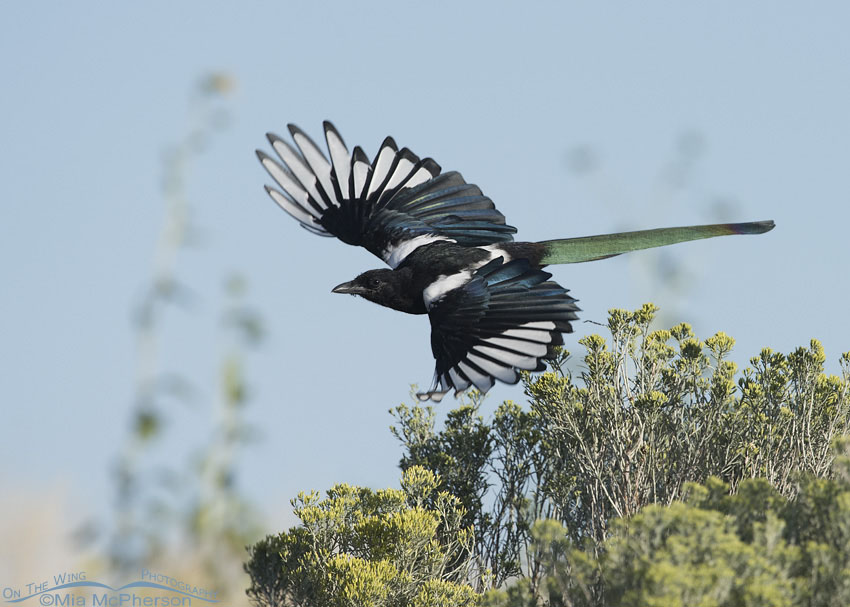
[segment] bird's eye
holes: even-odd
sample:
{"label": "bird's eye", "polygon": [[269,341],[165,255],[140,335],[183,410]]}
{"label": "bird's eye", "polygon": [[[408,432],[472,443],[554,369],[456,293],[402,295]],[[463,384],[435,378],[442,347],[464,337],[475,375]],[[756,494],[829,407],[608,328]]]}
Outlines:
{"label": "bird's eye", "polygon": [[368,282],[368,286],[371,288],[375,289],[379,287],[381,283],[380,279],[374,278],[370,278]]}

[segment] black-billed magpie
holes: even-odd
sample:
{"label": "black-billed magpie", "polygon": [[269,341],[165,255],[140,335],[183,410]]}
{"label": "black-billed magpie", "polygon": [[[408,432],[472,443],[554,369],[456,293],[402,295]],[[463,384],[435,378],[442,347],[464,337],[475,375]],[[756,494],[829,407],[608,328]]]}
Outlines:
{"label": "black-billed magpie", "polygon": [[473,386],[485,394],[497,380],[510,384],[518,382],[520,370],[540,371],[556,345],[563,345],[563,334],[572,332],[571,321],[578,319],[576,301],[541,268],[548,265],[599,260],[629,251],[724,235],[765,233],[774,227],[773,221],[668,228],[538,242],[513,242],[515,230],[476,185],[466,183],[458,172],[441,173],[441,167],[431,158],[421,159],[407,148],[399,149],[392,137],[385,138],[371,163],[359,145],[350,152],[333,124],[323,122],[329,157],[296,125],[287,126],[296,146],[271,133],[266,135],[281,162],[257,149],[259,160],[280,188],[265,187],[271,198],[309,231],[322,236],[334,236],[348,244],[364,247],[385,261],[391,268],[370,270],[334,288],[332,292],[358,295],[380,305],[411,314],[428,314],[431,325],[431,348],[437,363],[432,387],[418,398],[438,401],[451,389],[458,393]]}

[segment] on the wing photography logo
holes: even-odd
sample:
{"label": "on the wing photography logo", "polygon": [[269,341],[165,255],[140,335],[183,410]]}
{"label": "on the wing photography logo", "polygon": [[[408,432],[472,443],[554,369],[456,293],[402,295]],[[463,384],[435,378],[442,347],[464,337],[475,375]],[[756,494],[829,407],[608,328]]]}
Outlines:
{"label": "on the wing photography logo", "polygon": [[2,591],[5,604],[39,605],[43,607],[175,607],[218,603],[217,591],[202,587],[159,572],[142,569],[138,580],[116,587],[100,582],[88,579],[85,571],[55,573],[50,579],[32,581],[19,586],[4,586]]}

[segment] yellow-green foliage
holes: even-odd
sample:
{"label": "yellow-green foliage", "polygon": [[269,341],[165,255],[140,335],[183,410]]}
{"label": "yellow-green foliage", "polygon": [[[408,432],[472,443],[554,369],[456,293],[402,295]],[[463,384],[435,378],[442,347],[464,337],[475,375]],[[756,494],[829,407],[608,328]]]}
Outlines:
{"label": "yellow-green foliage", "polygon": [[476,562],[497,586],[514,577],[529,577],[534,592],[541,575],[539,561],[531,546],[533,521],[543,518],[560,520],[573,543],[599,546],[609,537],[615,519],[633,516],[650,504],[670,505],[681,498],[687,483],[704,483],[715,475],[734,492],[745,479],[760,478],[783,497],[794,497],[803,476],[828,477],[834,456],[831,445],[850,428],[850,353],[840,357],[842,377],[824,373],[825,353],[817,341],[786,355],[765,350],[741,374],[728,358],[735,341],[723,332],[700,341],[686,322],[666,330],[649,330],[656,308],[648,304],[635,312],[611,310],[609,322],[610,340],[594,334],[579,340],[586,352],[579,361],[561,351],[546,373],[523,376],[531,410],[504,402],[487,422],[479,415],[477,395],[448,413],[444,428],[436,431],[434,412],[429,408],[399,406],[392,411],[399,423],[391,429],[405,447],[401,468],[419,465],[439,473],[443,489],[458,497],[466,508],[466,522],[474,526]]}
{"label": "yellow-green foliage", "polygon": [[825,353],[817,341],[786,355],[764,349],[742,373],[727,359],[735,341],[723,332],[701,341],[685,322],[668,330],[649,330],[656,308],[650,304],[634,312],[612,310],[609,318],[610,342],[593,334],[580,340],[586,354],[575,362],[562,350],[544,374],[523,376],[530,409],[503,402],[488,421],[479,414],[480,394],[474,393],[448,416],[440,431],[432,408],[399,406],[392,410],[397,422],[391,431],[403,444],[401,489],[374,490],[337,484],[322,500],[318,494],[303,494],[293,503],[303,525],[254,545],[247,568],[253,580],[249,595],[262,607],[293,605],[433,605],[552,606],[850,606],[850,463],[844,438],[850,428],[850,352],[840,358],[842,377],[824,373]]}
{"label": "yellow-green foliage", "polygon": [[765,348],[735,382],[737,365],[726,360],[735,341],[722,332],[701,342],[685,322],[669,330],[649,331],[656,308],[649,304],[634,313],[612,309],[609,320],[610,344],[595,334],[579,340],[587,352],[577,366],[578,378],[562,371],[569,357],[565,352],[552,370],[538,376],[526,375],[526,389],[539,422],[542,443],[551,474],[542,490],[555,502],[575,541],[585,537],[604,540],[611,518],[633,515],[648,503],[668,504],[679,498],[686,482],[702,482],[714,474],[735,488],[742,479],[764,477],[785,496],[792,496],[797,491],[797,477],[803,473],[827,476],[832,462],[831,443],[850,429],[850,355],[841,356],[843,378],[824,373],[825,354],[820,343],[813,339],[809,348],[799,348],[787,356]]}
{"label": "yellow-green foliage", "polygon": [[[533,531],[533,547],[545,565],[546,577],[537,591],[526,578],[503,590],[489,592],[483,604],[492,607],[529,607],[541,604],[578,606],[659,607],[804,607],[838,607],[850,604],[850,474],[850,461],[844,454],[836,460],[834,479],[801,476],[799,490],[793,498],[785,498],[764,479],[749,479],[741,482],[736,493],[730,494],[730,486],[716,478],[686,487],[684,501],[649,505],[631,517],[613,520],[608,538],[599,545],[588,544],[580,547],[568,539],[565,527],[558,521],[537,521]],[[838,448],[847,453],[848,442],[842,441]]]}
{"label": "yellow-green foliage", "polygon": [[436,490],[439,480],[433,473],[420,467],[412,467],[403,474],[402,489],[373,490],[341,484],[329,490],[324,500],[316,493],[300,494],[293,504],[302,525],[277,536],[270,536],[253,546],[246,568],[253,582],[248,595],[263,607],[294,605],[331,607],[338,606],[420,606],[435,605],[476,606],[479,596],[468,583],[471,572],[467,558],[472,551],[473,530],[463,525],[464,511],[455,497]]}

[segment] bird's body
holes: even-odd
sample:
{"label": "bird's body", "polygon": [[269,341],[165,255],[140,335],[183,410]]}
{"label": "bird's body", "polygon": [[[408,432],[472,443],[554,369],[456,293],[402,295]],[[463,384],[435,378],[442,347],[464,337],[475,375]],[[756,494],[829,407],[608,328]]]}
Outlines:
{"label": "bird's body", "polygon": [[404,285],[404,292],[413,297],[393,299],[381,304],[397,310],[413,314],[424,314],[428,312],[428,306],[450,290],[461,286],[470,280],[474,272],[489,262],[499,258],[505,263],[517,258],[527,259],[532,267],[539,267],[542,250],[534,251],[535,243],[504,243],[483,247],[465,247],[449,240],[441,240],[426,243],[412,250],[396,268],[386,275],[387,281],[393,283],[397,282]]}
{"label": "bird's body", "polygon": [[272,198],[309,231],[367,249],[388,263],[389,269],[370,270],[335,288],[333,292],[359,295],[375,303],[409,314],[428,314],[432,326],[431,344],[436,363],[434,385],[419,398],[439,400],[449,390],[461,391],[473,386],[486,393],[496,380],[516,384],[520,370],[543,370],[543,361],[572,329],[570,322],[577,319],[575,300],[542,269],[546,265],[599,260],[633,250],[722,235],[763,233],[773,228],[773,221],[670,228],[539,242],[513,242],[515,230],[476,185],[467,184],[457,172],[442,173],[438,164],[429,158],[421,160],[406,148],[399,151],[391,137],[385,139],[372,163],[358,146],[350,154],[332,123],[324,122],[330,161],[302,131],[291,124],[289,128],[298,150],[276,135],[268,136],[282,163],[258,150],[260,161],[282,190],[266,187]]}

